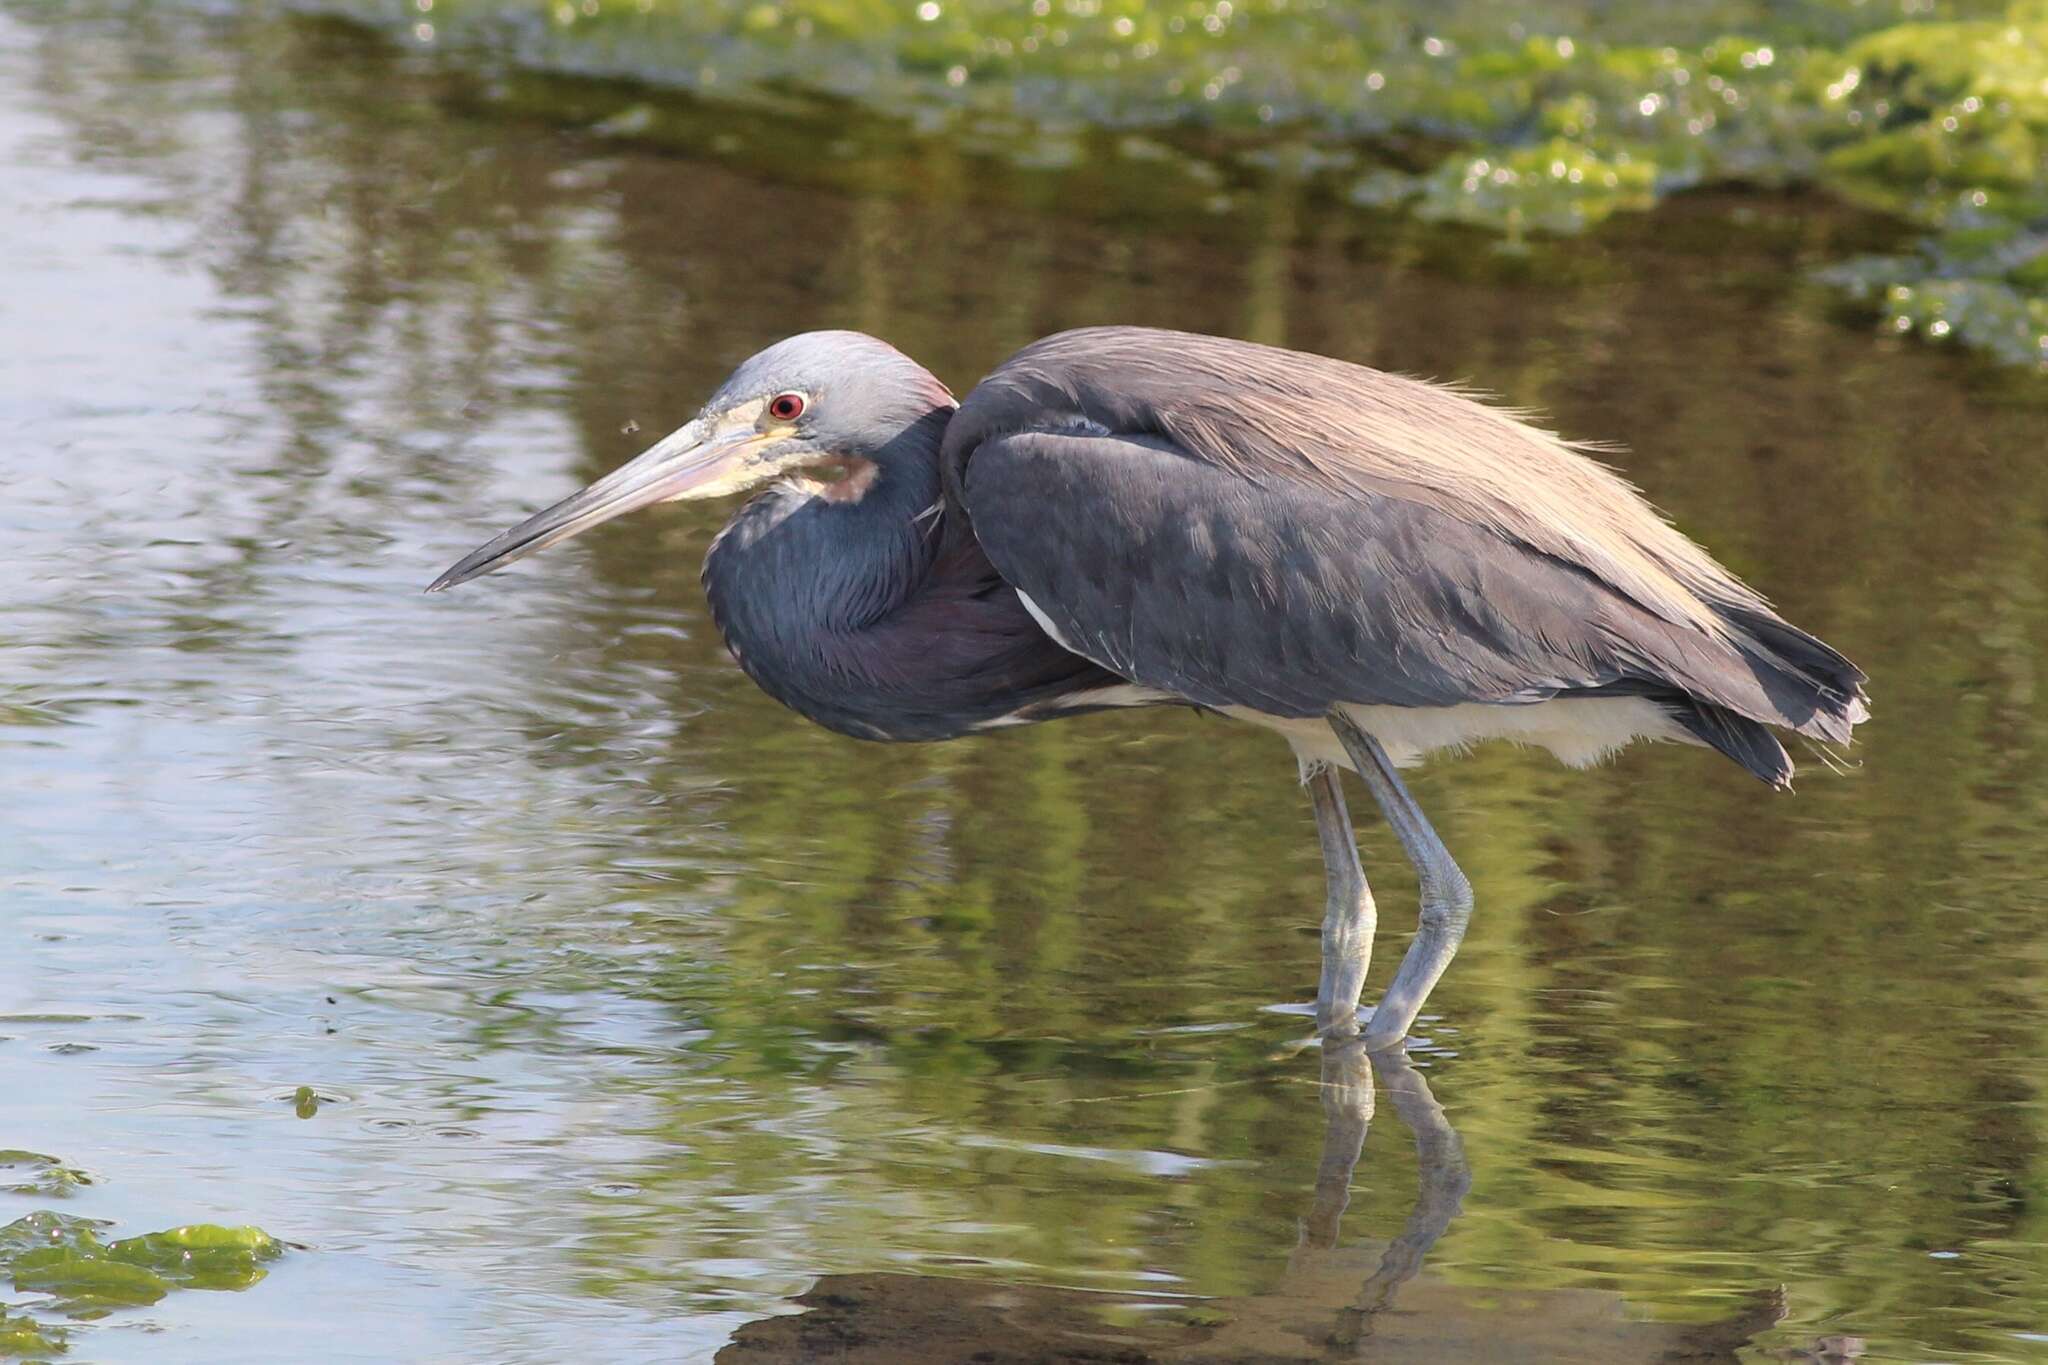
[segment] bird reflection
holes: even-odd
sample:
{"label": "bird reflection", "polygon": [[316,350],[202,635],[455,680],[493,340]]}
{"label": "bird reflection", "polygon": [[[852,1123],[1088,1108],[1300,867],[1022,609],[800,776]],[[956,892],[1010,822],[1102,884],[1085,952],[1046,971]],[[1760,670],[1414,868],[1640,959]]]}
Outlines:
{"label": "bird reflection", "polygon": [[[1323,1042],[1319,1090],[1324,1134],[1314,1187],[1295,1246],[1276,1285],[1256,1295],[1204,1300],[1200,1325],[1161,1311],[1185,1300],[1154,1302],[1139,1323],[1112,1324],[1103,1313],[1113,1302],[1102,1294],[1054,1287],[896,1274],[827,1275],[793,1302],[809,1311],[746,1324],[717,1358],[721,1365],[831,1360],[843,1365],[934,1365],[972,1359],[1009,1365],[1114,1360],[1136,1365],[1366,1361],[1491,1362],[1509,1358],[1606,1361],[1727,1360],[1784,1314],[1781,1295],[1760,1293],[1737,1315],[1717,1323],[1681,1325],[1631,1320],[1618,1293],[1589,1290],[1468,1288],[1422,1272],[1426,1258],[1458,1215],[1473,1183],[1463,1144],[1424,1076],[1402,1051],[1371,1051],[1356,1038]],[[1341,1226],[1370,1126],[1382,1106],[1390,1109],[1416,1145],[1418,1177],[1414,1203],[1400,1231],[1378,1255],[1342,1243]]]}
{"label": "bird reflection", "polygon": [[[1357,1039],[1326,1039],[1322,1045],[1319,1088],[1325,1128],[1313,1194],[1295,1250],[1280,1283],[1267,1293],[1230,1303],[1231,1319],[1205,1341],[1157,1351],[1156,1360],[1343,1360],[1360,1358],[1371,1349],[1377,1321],[1392,1308],[1401,1288],[1416,1277],[1430,1251],[1460,1211],[1473,1182],[1461,1140],[1422,1074],[1403,1051],[1370,1051]],[[1382,1097],[1414,1141],[1418,1162],[1417,1198],[1403,1226],[1359,1283],[1359,1253],[1340,1248],[1343,1215],[1368,1133]]]}
{"label": "bird reflection", "polygon": [[1325,1131],[1313,1202],[1303,1225],[1301,1247],[1305,1250],[1335,1249],[1353,1175],[1375,1110],[1375,1080],[1384,1088],[1387,1100],[1415,1141],[1419,1173],[1416,1202],[1399,1235],[1393,1239],[1351,1305],[1342,1310],[1328,1344],[1336,1348],[1353,1347],[1371,1335],[1375,1316],[1390,1308],[1399,1289],[1420,1271],[1424,1258],[1459,1212],[1472,1181],[1460,1138],[1420,1072],[1401,1051],[1370,1053],[1356,1040],[1328,1040],[1323,1049],[1320,1086]]}

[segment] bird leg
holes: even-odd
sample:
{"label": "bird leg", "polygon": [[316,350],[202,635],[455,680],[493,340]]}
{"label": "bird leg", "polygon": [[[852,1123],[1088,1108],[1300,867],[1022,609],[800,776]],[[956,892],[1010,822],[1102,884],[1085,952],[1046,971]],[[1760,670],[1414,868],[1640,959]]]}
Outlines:
{"label": "bird leg", "polygon": [[1369,963],[1376,926],[1376,907],[1361,864],[1337,771],[1326,764],[1304,764],[1304,779],[1315,813],[1327,878],[1326,911],[1322,926],[1320,979],[1316,1002],[1317,1034],[1325,1038],[1350,1038],[1358,1034],[1357,1009]]}
{"label": "bird leg", "polygon": [[1401,1043],[1439,978],[1451,961],[1465,933],[1472,909],[1471,887],[1401,779],[1381,744],[1358,726],[1339,708],[1333,708],[1327,718],[1419,876],[1421,902],[1418,931],[1392,982],[1375,1009],[1364,1039],[1369,1048],[1380,1049]]}

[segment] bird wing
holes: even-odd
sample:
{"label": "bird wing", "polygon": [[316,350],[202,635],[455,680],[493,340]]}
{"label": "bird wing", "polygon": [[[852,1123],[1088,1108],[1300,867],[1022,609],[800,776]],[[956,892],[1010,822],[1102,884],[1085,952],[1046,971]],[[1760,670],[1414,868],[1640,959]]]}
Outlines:
{"label": "bird wing", "polygon": [[964,505],[992,562],[1049,622],[1066,647],[1127,678],[1211,706],[1243,706],[1282,716],[1319,716],[1336,703],[1412,706],[1530,702],[1620,683],[1629,676],[1621,632],[1630,626],[1673,637],[1672,627],[1628,604],[1584,572],[1413,502],[1364,496],[1339,502],[1290,481],[1259,485],[1194,459],[1158,438],[1021,432],[984,443],[965,470]]}
{"label": "bird wing", "polygon": [[1447,390],[1318,357],[1184,334],[1117,328],[1062,334],[1025,349],[976,388],[949,425],[942,454],[948,483],[994,563],[1073,650],[1134,681],[1213,706],[1242,705],[1285,716],[1320,715],[1336,702],[1414,706],[1533,702],[1566,693],[1664,694],[1834,740],[1864,717],[1860,671],[1825,645],[1779,620],[1760,598],[1667,524],[1615,475],[1510,415]]}

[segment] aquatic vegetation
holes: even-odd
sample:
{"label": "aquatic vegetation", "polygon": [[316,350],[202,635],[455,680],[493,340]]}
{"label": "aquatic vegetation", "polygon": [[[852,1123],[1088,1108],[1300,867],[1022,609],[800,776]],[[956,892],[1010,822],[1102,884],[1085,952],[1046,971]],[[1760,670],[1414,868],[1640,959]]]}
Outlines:
{"label": "aquatic vegetation", "polygon": [[1417,177],[1382,171],[1366,178],[1354,192],[1355,201],[1372,206],[1411,198],[1416,212],[1427,220],[1460,222],[1501,230],[1514,240],[1526,231],[1566,234],[1578,231],[1620,210],[1648,208],[1656,198],[1656,166],[1620,150],[1611,160],[1560,136],[1546,143],[1446,162],[1433,171]]}
{"label": "aquatic vegetation", "polygon": [[[78,1320],[102,1318],[117,1308],[153,1305],[174,1289],[243,1290],[265,1278],[265,1264],[281,1254],[282,1245],[258,1228],[197,1224],[106,1242],[100,1236],[107,1222],[37,1210],[0,1228],[0,1272],[10,1277],[14,1290],[48,1295],[47,1310]],[[45,1355],[64,1349],[64,1332],[26,1317],[0,1312],[0,1355]]]}
{"label": "aquatic vegetation", "polygon": [[1859,297],[1881,302],[1892,326],[1937,340],[1951,336],[2013,363],[2048,364],[2048,6],[2036,1],[1995,20],[1899,26],[1867,37],[1849,49],[1847,65],[1825,93],[1836,99],[1855,92],[1848,113],[1867,134],[1828,151],[1823,179],[1841,192],[1893,209],[1934,229],[1910,255],[1863,258],[1823,273]]}
{"label": "aquatic vegetation", "polygon": [[66,1351],[68,1333],[57,1327],[38,1323],[29,1318],[0,1309],[0,1357],[40,1358],[57,1355]]}
{"label": "aquatic vegetation", "polygon": [[[1004,144],[1021,165],[1072,158],[1077,129],[1178,130],[1218,165],[1315,166],[1317,157],[1271,155],[1275,144],[1369,144],[1388,164],[1365,174],[1349,191],[1361,205],[1409,204],[1422,218],[1482,226],[1518,242],[1524,233],[1571,234],[1700,184],[1813,185],[1902,215],[1934,233],[1917,252],[1862,261],[1842,283],[1874,303],[1895,284],[1912,287],[1921,307],[1886,311],[1887,324],[1980,347],[2004,360],[2042,361],[2044,279],[1965,248],[1984,221],[2022,238],[2048,209],[2048,4],[1842,0],[1800,5],[1594,6],[1585,3],[1333,5],[1291,0],[923,0],[309,0],[310,7],[383,18],[418,47],[476,46],[537,70],[625,76],[755,105],[809,96],[848,100],[929,133]],[[1974,195],[1972,225],[1952,224],[1954,194]],[[644,104],[631,111],[640,124],[659,123]]]}
{"label": "aquatic vegetation", "polygon": [[2048,237],[2018,224],[2000,223],[1985,232],[1966,228],[1954,229],[1926,237],[1915,254],[1862,257],[1821,271],[1821,277],[1883,312],[1889,326],[1901,333],[1916,333],[1937,342],[1954,336],[2013,364],[2048,364]]}
{"label": "aquatic vegetation", "polygon": [[93,1178],[85,1171],[66,1165],[54,1157],[16,1149],[0,1149],[0,1191],[53,1197],[67,1197],[80,1187],[93,1185]]}

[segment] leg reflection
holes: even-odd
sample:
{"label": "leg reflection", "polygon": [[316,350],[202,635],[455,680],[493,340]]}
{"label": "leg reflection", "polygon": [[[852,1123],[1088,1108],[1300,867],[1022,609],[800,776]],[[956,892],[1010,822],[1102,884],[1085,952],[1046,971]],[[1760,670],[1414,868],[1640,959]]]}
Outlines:
{"label": "leg reflection", "polygon": [[1421,1073],[1400,1050],[1368,1051],[1358,1039],[1326,1040],[1320,1074],[1325,1133],[1313,1204],[1303,1226],[1302,1245],[1325,1250],[1336,1246],[1352,1178],[1375,1108],[1375,1082],[1415,1141],[1419,1168],[1417,1200],[1400,1234],[1392,1241],[1350,1306],[1342,1310],[1330,1338],[1331,1346],[1351,1346],[1372,1334],[1373,1316],[1389,1308],[1400,1286],[1415,1276],[1431,1248],[1458,1213],[1472,1182],[1461,1141]]}

